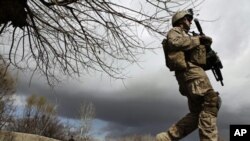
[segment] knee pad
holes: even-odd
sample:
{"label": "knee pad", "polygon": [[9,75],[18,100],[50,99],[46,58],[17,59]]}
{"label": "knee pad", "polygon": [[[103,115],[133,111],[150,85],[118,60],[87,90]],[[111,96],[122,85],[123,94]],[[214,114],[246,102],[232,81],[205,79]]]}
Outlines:
{"label": "knee pad", "polygon": [[205,93],[204,100],[204,111],[211,114],[215,116],[217,116],[219,110],[221,105],[221,98],[219,97],[219,93],[217,92],[211,91],[213,92],[210,92],[206,94]]}

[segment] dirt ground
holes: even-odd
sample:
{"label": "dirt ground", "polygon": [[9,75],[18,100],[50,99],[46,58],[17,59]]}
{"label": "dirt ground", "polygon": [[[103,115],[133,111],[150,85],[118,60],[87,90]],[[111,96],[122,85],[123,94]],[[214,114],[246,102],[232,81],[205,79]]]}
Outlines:
{"label": "dirt ground", "polygon": [[31,134],[20,133],[14,132],[8,132],[0,131],[0,141],[60,141],[58,140],[45,137],[43,137]]}

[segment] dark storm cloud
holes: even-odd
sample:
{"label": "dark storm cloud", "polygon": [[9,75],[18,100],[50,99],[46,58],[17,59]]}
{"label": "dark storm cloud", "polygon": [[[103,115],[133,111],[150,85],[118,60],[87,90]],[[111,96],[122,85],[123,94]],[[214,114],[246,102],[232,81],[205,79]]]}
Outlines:
{"label": "dark storm cloud", "polygon": [[[39,85],[39,83],[33,83],[31,88],[25,87],[23,82],[23,85],[19,86],[19,93],[29,95],[33,93],[45,96],[51,101],[58,104],[59,112],[62,116],[73,118],[77,116],[78,109],[81,102],[86,101],[90,101],[94,103],[96,110],[97,118],[110,122],[118,122],[119,124],[133,126],[138,126],[142,125],[146,123],[158,123],[164,121],[168,118],[177,117],[183,114],[182,110],[187,110],[185,98],[180,95],[177,90],[177,86],[173,86],[173,83],[169,83],[161,79],[165,72],[161,72],[155,75],[144,76],[140,79],[145,79],[145,80],[133,82],[126,88],[122,88],[117,91],[105,91],[101,93],[100,91],[90,91],[78,89],[63,87],[59,89],[55,89],[53,94],[50,90],[48,86],[44,85]],[[172,77],[173,80],[173,76],[168,76]]]}
{"label": "dark storm cloud", "polygon": [[[28,88],[25,84],[19,85],[18,93],[25,95],[29,95],[33,92],[40,95],[47,97],[51,101],[58,104],[58,109],[61,116],[72,118],[77,118],[78,110],[79,106],[82,101],[91,101],[95,105],[96,111],[96,118],[103,120],[109,123],[107,128],[107,132],[112,131],[113,127],[117,127],[116,132],[120,131],[124,134],[124,129],[126,128],[131,129],[131,131],[127,130],[127,133],[131,133],[134,132],[138,133],[147,132],[152,132],[152,126],[156,129],[154,132],[158,131],[172,122],[177,118],[182,116],[186,113],[187,109],[186,102],[185,98],[180,95],[177,90],[176,82],[172,83],[166,82],[165,77],[170,77],[170,79],[174,80],[174,77],[170,75],[169,76],[165,74],[165,71],[161,71],[154,75],[143,76],[128,84],[127,88],[122,88],[116,91],[108,91],[101,93],[99,90],[98,92],[92,91],[87,91],[79,89],[72,89],[63,87],[54,91],[56,92],[52,94],[46,85],[39,85],[39,83],[33,83],[32,87]],[[139,128],[144,129],[139,132]]]}
{"label": "dark storm cloud", "polygon": [[[179,94],[176,82],[171,74],[164,71],[160,71],[152,74],[148,74],[130,82],[128,84],[127,88],[122,88],[115,91],[89,91],[82,89],[77,89],[66,86],[56,90],[52,94],[46,85],[41,85],[34,83],[32,88],[24,88],[24,84],[19,90],[20,93],[26,93],[31,90],[34,92],[39,91],[37,94],[43,95],[53,102],[58,104],[59,115],[70,118],[77,118],[78,110],[79,106],[82,101],[91,101],[95,105],[96,111],[96,118],[107,122],[108,124],[101,130],[107,133],[107,136],[121,136],[135,134],[154,134],[165,130],[188,112],[186,98]],[[243,124],[250,123],[250,114],[248,110],[250,106],[244,105],[234,110],[232,110],[226,101],[225,105],[223,105],[219,115],[219,123],[220,133],[224,138],[228,139],[229,125],[232,124]],[[194,133],[187,138],[187,140],[197,137],[197,133]]]}
{"label": "dark storm cloud", "polygon": [[[55,88],[53,92],[46,84],[42,84],[37,82],[32,83],[32,87],[28,87],[28,84],[22,78],[18,86],[18,94],[27,95],[31,95],[32,93],[44,96],[50,100],[54,102],[59,104],[59,110],[64,111],[62,115],[70,117],[76,114],[76,109],[82,101],[91,101],[95,104],[97,111],[98,119],[99,117],[108,121],[113,121],[119,119],[124,121],[124,124],[128,119],[127,114],[125,113],[130,113],[131,122],[140,123],[136,117],[144,116],[145,121],[151,121],[155,116],[157,117],[162,113],[171,113],[172,109],[169,110],[169,105],[173,105],[177,102],[181,103],[175,107],[180,110],[182,106],[186,104],[184,98],[178,99],[180,95],[177,90],[177,86],[172,86],[173,84],[163,80],[161,80],[166,78],[161,76],[166,72],[161,72],[155,75],[150,75],[146,77],[140,78],[128,85],[132,85],[126,88],[122,88],[116,91],[105,91],[101,92],[100,90],[96,91],[94,89],[90,90],[92,91],[79,88],[80,86],[73,88],[67,85],[57,88]],[[179,112],[171,114],[174,115],[179,114]],[[170,76],[173,80],[174,76]],[[152,110],[155,114],[151,114]],[[142,79],[142,82],[137,80]],[[157,79],[152,80],[153,77]]]}

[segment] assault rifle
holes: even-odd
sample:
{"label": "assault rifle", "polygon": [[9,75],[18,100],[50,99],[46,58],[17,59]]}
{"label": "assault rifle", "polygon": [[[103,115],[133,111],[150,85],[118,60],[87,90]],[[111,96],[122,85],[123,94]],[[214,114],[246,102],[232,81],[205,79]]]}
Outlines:
{"label": "assault rifle", "polygon": [[[207,70],[211,69],[215,77],[216,81],[220,81],[221,85],[224,86],[223,79],[223,77],[220,69],[224,68],[223,67],[223,66],[220,59],[217,54],[211,47],[212,46],[206,46],[207,56],[207,63],[205,67],[203,68],[206,70]],[[201,26],[198,20],[198,19],[195,18],[194,21],[197,28],[200,34],[200,36],[204,36],[205,35],[202,30]],[[197,34],[195,33],[193,32],[193,34]]]}

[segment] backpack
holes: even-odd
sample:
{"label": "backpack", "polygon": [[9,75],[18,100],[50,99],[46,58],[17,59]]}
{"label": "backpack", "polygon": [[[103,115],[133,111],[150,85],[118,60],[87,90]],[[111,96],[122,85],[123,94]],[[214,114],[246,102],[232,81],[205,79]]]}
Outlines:
{"label": "backpack", "polygon": [[185,70],[187,68],[187,64],[185,58],[185,53],[182,51],[176,51],[176,50],[174,51],[169,49],[168,41],[166,37],[164,40],[163,38],[162,45],[165,57],[165,63],[167,67],[168,67],[170,71]]}

